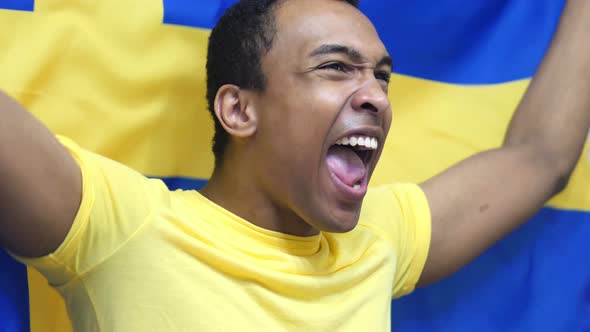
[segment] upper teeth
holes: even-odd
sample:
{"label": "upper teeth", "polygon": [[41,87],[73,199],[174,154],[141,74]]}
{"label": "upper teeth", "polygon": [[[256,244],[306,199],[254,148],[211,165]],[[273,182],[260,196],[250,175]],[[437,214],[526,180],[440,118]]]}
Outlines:
{"label": "upper teeth", "polygon": [[335,144],[340,145],[347,145],[355,147],[356,146],[363,146],[369,149],[376,150],[378,147],[378,141],[377,139],[373,137],[363,136],[350,136],[338,140]]}

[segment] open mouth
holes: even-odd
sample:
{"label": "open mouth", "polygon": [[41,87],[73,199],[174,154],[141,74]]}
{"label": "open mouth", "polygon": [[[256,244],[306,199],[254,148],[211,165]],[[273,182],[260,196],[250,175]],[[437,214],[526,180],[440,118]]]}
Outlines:
{"label": "open mouth", "polygon": [[366,189],[371,161],[379,145],[377,138],[369,136],[352,135],[338,140],[328,149],[327,160],[327,164],[330,171],[337,180],[351,189],[365,191]]}

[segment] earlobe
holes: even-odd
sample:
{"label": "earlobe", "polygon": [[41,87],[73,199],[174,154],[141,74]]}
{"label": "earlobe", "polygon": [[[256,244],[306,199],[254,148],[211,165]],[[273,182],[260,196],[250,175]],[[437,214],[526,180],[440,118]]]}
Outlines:
{"label": "earlobe", "polygon": [[223,127],[232,136],[240,138],[245,138],[253,135],[257,129],[257,115],[255,110],[249,99],[249,95],[243,91],[237,86],[228,84],[223,86],[218,90],[215,101],[215,114]]}

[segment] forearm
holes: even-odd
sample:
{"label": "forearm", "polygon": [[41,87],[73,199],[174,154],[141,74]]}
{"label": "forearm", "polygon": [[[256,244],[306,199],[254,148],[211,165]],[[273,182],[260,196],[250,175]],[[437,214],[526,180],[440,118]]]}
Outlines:
{"label": "forearm", "polygon": [[590,36],[590,0],[568,0],[553,41],[527,92],[514,115],[507,132],[504,144],[506,146],[525,145],[530,147],[537,160],[546,162],[562,176],[568,176],[575,166],[582,149],[590,124],[590,44],[587,40]]}
{"label": "forearm", "polygon": [[590,123],[590,45],[587,41],[590,30],[590,0],[570,0],[567,4],[552,44],[520,105],[514,115],[505,139],[504,147],[478,154],[463,161],[422,184],[431,208],[432,222],[432,238],[428,260],[421,281],[422,285],[441,279],[463,266],[502,237],[521,225],[552,197],[563,188],[576,164],[584,144]]}

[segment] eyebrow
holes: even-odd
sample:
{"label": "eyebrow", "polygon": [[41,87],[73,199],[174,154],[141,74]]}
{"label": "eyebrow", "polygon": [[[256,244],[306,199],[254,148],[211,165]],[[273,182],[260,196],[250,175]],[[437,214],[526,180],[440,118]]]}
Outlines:
{"label": "eyebrow", "polygon": [[[319,47],[313,50],[309,55],[311,57],[315,57],[328,54],[340,54],[345,55],[350,58],[354,62],[360,63],[363,62],[368,62],[368,59],[358,50],[354,48],[347,46],[336,44],[324,44]],[[377,67],[386,66],[392,67],[393,62],[390,56],[386,55],[377,63]]]}

